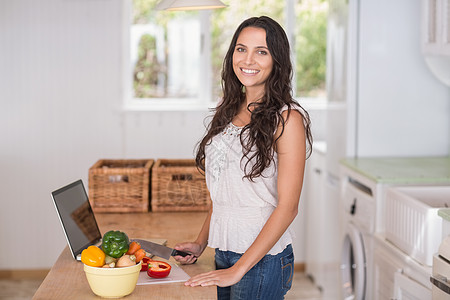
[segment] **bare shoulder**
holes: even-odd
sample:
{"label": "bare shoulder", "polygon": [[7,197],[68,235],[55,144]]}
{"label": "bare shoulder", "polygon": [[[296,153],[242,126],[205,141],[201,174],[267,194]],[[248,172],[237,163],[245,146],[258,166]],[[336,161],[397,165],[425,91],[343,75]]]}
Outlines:
{"label": "bare shoulder", "polygon": [[290,110],[291,111],[286,110],[281,113],[283,114],[281,114],[286,124],[292,123],[291,126],[301,125],[302,128],[304,128],[304,118],[300,111],[294,108]]}
{"label": "bare shoulder", "polygon": [[281,121],[276,131],[276,143],[275,147],[278,154],[297,153],[299,151],[303,153],[305,151],[306,141],[304,119],[301,113],[295,109],[291,109],[290,112],[286,111],[282,112],[282,116],[284,120],[284,127]]}
{"label": "bare shoulder", "polygon": [[295,109],[291,109],[290,111],[286,110],[281,113],[282,117],[284,121],[284,128],[282,122],[279,124],[276,135],[280,137],[292,135],[296,136],[300,135],[304,136],[305,127],[304,122],[305,121],[303,115],[299,111]]}

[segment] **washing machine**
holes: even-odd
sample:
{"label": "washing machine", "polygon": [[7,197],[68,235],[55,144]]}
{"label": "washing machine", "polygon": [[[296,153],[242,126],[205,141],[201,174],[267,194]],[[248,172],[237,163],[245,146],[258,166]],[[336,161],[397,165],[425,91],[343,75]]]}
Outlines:
{"label": "washing machine", "polygon": [[375,252],[374,253],[374,283],[373,288],[374,296],[373,300],[384,300],[388,299],[403,300],[432,300],[432,285],[430,281],[430,277],[432,272],[432,268],[419,263],[402,251],[389,241],[381,234],[375,234],[373,238]]}
{"label": "washing machine", "polygon": [[376,183],[359,174],[345,168],[341,177],[342,183],[341,188],[342,240],[340,278],[342,299],[353,299],[358,300],[371,299],[372,291],[373,235],[375,228],[376,194],[375,196]]}

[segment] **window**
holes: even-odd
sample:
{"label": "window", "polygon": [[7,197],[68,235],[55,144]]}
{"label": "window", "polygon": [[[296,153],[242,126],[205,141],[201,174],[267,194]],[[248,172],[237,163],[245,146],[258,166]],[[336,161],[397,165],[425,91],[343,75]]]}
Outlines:
{"label": "window", "polygon": [[252,16],[268,15],[284,26],[291,43],[295,72],[293,85],[295,97],[325,97],[325,71],[326,27],[328,3],[324,0],[305,0],[301,1],[285,0],[223,0],[229,7],[211,11],[193,11],[177,12],[157,11],[153,10],[159,0],[132,0],[132,20],[130,30],[130,82],[130,95],[127,101],[128,106],[146,107],[150,109],[203,109],[214,106],[221,95],[220,75],[224,56],[236,27],[245,19]]}

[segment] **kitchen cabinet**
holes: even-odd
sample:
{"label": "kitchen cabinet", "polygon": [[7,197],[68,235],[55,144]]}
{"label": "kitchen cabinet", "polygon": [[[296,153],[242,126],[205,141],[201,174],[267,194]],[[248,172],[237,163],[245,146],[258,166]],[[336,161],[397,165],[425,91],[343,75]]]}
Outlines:
{"label": "kitchen cabinet", "polygon": [[442,55],[450,56],[450,2],[447,0],[422,0],[422,36],[423,40],[422,45],[422,49],[425,54]]}
{"label": "kitchen cabinet", "polygon": [[425,62],[433,75],[446,85],[450,87],[450,1],[446,0],[422,0],[422,20],[421,24],[422,38],[422,50]]}
{"label": "kitchen cabinet", "polygon": [[305,245],[306,267],[306,274],[311,277],[316,285],[322,290],[323,296],[332,299],[336,299],[338,287],[336,279],[339,275],[340,251],[336,251],[339,246],[339,215],[338,211],[339,197],[339,183],[338,179],[328,172],[326,165],[326,158],[327,148],[325,143],[320,141],[314,143],[312,155],[307,163],[307,168],[305,180],[305,202],[306,241]]}
{"label": "kitchen cabinet", "polygon": [[325,168],[325,152],[319,150],[315,145],[311,157],[310,157],[306,171],[305,183],[306,201],[305,205],[306,233],[305,255],[306,257],[306,273],[311,276],[317,285],[319,285],[321,280],[321,262],[328,257],[322,253],[327,250],[323,244],[323,239],[328,236],[327,232],[323,232],[323,219],[322,219],[324,212],[327,208],[324,205],[324,187],[326,171]]}

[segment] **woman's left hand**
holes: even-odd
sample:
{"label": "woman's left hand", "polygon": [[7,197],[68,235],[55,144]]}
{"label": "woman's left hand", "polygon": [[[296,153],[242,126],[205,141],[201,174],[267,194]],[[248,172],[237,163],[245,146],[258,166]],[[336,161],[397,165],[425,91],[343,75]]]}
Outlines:
{"label": "woman's left hand", "polygon": [[243,275],[241,275],[232,268],[227,268],[229,269],[224,269],[212,271],[205,273],[200,274],[190,278],[189,280],[185,282],[185,285],[193,287],[198,286],[211,286],[213,285],[223,287],[230,286],[240,281]]}

